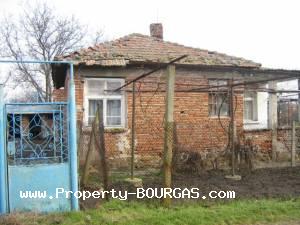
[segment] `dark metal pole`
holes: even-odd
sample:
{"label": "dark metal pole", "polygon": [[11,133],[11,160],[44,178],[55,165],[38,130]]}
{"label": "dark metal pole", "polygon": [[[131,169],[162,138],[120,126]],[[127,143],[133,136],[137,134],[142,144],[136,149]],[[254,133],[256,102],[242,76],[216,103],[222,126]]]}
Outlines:
{"label": "dark metal pole", "polygon": [[134,175],[134,160],[135,142],[135,111],[136,99],[136,95],[135,90],[136,82],[133,82],[132,85],[132,119],[131,142],[131,179],[133,179]]}
{"label": "dark metal pole", "polygon": [[233,80],[230,80],[230,84],[229,82],[230,88],[230,119],[231,117],[230,126],[230,135],[231,153],[232,154],[231,156],[232,176],[235,176],[235,146],[234,123],[234,93],[233,84]]}
{"label": "dark metal pole", "polygon": [[[232,84],[233,87],[239,86],[250,85],[264,83],[266,83],[270,81],[276,81],[288,79],[295,79],[299,77],[299,75],[294,75],[296,76],[288,76],[280,77],[269,79],[260,80],[250,81],[237,82]],[[194,88],[186,91],[194,92],[193,91],[205,90],[213,88],[227,87],[229,85],[225,84],[224,85],[208,86],[210,87]]]}
{"label": "dark metal pole", "polygon": [[165,68],[170,65],[174,64],[176,62],[181,60],[182,59],[186,58],[189,55],[183,55],[179,57],[172,60],[164,65],[162,65],[157,68],[152,70],[153,71],[147,72],[126,83],[120,87],[114,90],[115,91],[119,91],[123,88],[134,82],[146,77],[160,70]]}

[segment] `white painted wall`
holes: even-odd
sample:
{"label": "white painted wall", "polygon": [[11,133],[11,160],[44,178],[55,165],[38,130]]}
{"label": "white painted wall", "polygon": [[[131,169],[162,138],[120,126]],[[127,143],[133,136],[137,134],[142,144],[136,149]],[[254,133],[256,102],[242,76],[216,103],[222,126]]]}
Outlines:
{"label": "white painted wall", "polygon": [[257,121],[244,121],[244,129],[247,130],[266,129],[268,128],[268,93],[264,92],[258,92],[257,95]]}
{"label": "white painted wall", "polygon": [[[257,106],[258,120],[256,121],[244,121],[244,129],[247,130],[267,129],[268,127],[268,102],[269,94],[266,92],[258,92],[257,95]],[[293,81],[278,82],[277,85],[277,89],[280,90],[298,90],[298,81],[296,80],[291,80]],[[287,97],[292,98],[298,98],[297,95],[285,94],[282,95],[290,95]],[[264,87],[268,88],[268,84]]]}

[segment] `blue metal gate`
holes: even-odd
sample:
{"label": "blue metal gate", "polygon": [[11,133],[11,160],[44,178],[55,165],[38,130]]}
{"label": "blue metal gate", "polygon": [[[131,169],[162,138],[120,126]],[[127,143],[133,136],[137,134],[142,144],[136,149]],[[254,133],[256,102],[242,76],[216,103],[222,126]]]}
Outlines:
{"label": "blue metal gate", "polygon": [[76,117],[75,86],[73,76],[73,65],[71,62],[47,61],[10,61],[0,60],[0,63],[40,63],[65,64],[69,73],[68,94],[68,101],[65,103],[26,103],[4,104],[3,97],[3,86],[0,84],[0,213],[8,213],[14,211],[36,211],[47,212],[54,211],[79,210],[78,198],[71,194],[67,199],[64,195],[56,196],[57,189],[74,192],[75,194],[78,190],[77,151],[76,136]]}
{"label": "blue metal gate", "polygon": [[56,188],[62,188],[68,192],[70,189],[70,169],[68,163],[69,148],[68,144],[67,103],[37,104],[5,104],[6,126],[6,142],[8,169],[8,193],[9,211],[21,210],[24,211],[46,211],[71,210],[71,203],[70,199],[62,197],[56,199]]}

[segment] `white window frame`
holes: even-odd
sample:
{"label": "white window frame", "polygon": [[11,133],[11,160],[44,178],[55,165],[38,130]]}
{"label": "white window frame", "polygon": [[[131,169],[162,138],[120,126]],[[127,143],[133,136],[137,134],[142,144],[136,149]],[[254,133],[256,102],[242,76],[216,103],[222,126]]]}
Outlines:
{"label": "white window frame", "polygon": [[248,119],[244,118],[244,122],[247,123],[257,123],[258,121],[258,105],[257,101],[258,95],[257,97],[257,92],[251,93],[251,95],[255,95],[250,97],[245,97],[245,96],[247,92],[248,91],[245,91],[244,96],[244,109],[243,109],[245,112],[245,102],[247,101],[251,101],[253,106],[252,111],[253,118],[252,119]]}
{"label": "white window frame", "polygon": [[[87,81],[95,80],[99,81],[100,80],[105,81],[104,84],[104,90],[107,90],[107,81],[116,81],[121,82],[121,86],[125,83],[125,79],[119,78],[85,78],[84,83],[84,124],[87,126],[91,126],[88,124],[89,112],[89,100],[102,100],[103,102],[103,110],[104,124],[105,128],[125,128],[125,102],[125,98],[124,94],[116,95],[108,95],[110,94],[104,95],[88,95],[88,83]],[[106,117],[107,113],[107,100],[121,100],[121,125],[118,125],[112,126],[113,125],[107,126],[107,121]]]}
{"label": "white window frame", "polygon": [[[218,114],[218,110],[220,110],[221,109],[217,107],[218,105],[217,96],[222,96],[228,99],[228,93],[223,93],[213,92],[215,91],[219,91],[223,89],[224,89],[225,91],[226,87],[216,87],[214,88],[212,87],[210,92],[208,94],[208,116],[212,118],[215,118],[219,116]],[[223,85],[228,85],[228,79],[221,79],[211,78],[213,79],[208,79],[208,85],[210,86],[215,86],[214,85],[218,86]],[[220,118],[228,118],[229,116],[229,103],[227,103],[227,112],[225,115],[220,114]],[[211,110],[210,111],[212,105],[216,105],[217,110],[214,114]],[[210,101],[211,95],[215,95],[215,98],[216,102],[211,103]],[[213,84],[211,85],[211,83],[215,83],[217,84]],[[223,82],[225,84],[222,84]],[[219,84],[220,82],[221,84]]]}

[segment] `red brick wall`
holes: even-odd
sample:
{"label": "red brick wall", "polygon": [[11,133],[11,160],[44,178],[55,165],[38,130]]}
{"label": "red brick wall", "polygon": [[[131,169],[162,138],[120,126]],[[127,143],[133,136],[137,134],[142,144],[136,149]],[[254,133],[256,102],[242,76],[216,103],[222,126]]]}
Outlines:
{"label": "red brick wall", "polygon": [[75,84],[75,93],[76,97],[77,113],[77,120],[82,120],[83,116],[83,106],[84,100],[83,96],[84,92],[84,83],[81,78],[80,78],[77,76],[76,75],[74,80]]}
{"label": "red brick wall", "polygon": [[262,153],[267,153],[271,152],[272,148],[272,141],[271,130],[255,130],[251,131],[245,131],[244,134],[245,138],[250,138],[251,141],[253,145],[257,146],[259,151],[264,152]]}
{"label": "red brick wall", "polygon": [[[176,138],[177,148],[184,151],[195,151],[199,152],[220,151],[224,150],[228,142],[228,138],[227,133],[229,121],[228,117],[217,118],[209,117],[208,93],[184,92],[176,92],[175,97],[175,106],[174,117],[176,124]],[[163,120],[165,108],[165,89],[164,84],[157,86],[157,81],[165,81],[158,77],[146,79],[142,85],[137,82],[137,88],[138,92],[136,98],[136,157],[138,166],[144,166],[148,163],[154,166],[153,162],[159,164],[163,148]],[[126,167],[126,161],[130,157],[132,101],[132,94],[129,87],[126,93],[127,118],[125,130],[106,130],[105,136],[106,140],[106,148],[110,159],[120,158],[121,160],[113,160],[121,165],[123,160]],[[270,130],[260,131],[248,131],[244,133],[243,128],[243,94],[236,94],[235,111],[235,117],[238,137],[243,141],[243,137],[250,137],[262,152],[268,152],[272,149],[271,136]],[[77,116],[78,120],[83,120],[84,92],[84,85],[83,80],[77,73],[75,77],[76,93],[76,99],[78,114]],[[206,75],[193,74],[193,71],[183,74],[177,74],[176,83],[187,83],[201,85],[208,85],[208,80]],[[81,154],[81,161],[84,161],[87,148],[88,140],[86,135]],[[188,87],[182,87],[177,85],[175,90],[188,89]],[[127,79],[132,79],[134,75],[128,72]],[[281,134],[279,131],[278,137],[280,140]],[[155,84],[146,82],[156,81]],[[64,90],[66,94],[67,86]],[[54,96],[60,96],[60,93]],[[87,130],[86,134],[90,133]]]}
{"label": "red brick wall", "polygon": [[[177,129],[178,143],[183,150],[192,151],[208,151],[212,150],[219,151],[225,150],[228,143],[228,137],[227,133],[228,129],[229,121],[228,117],[209,117],[208,97],[208,93],[177,93],[175,99],[175,120],[177,124]],[[237,128],[240,133],[242,126],[242,120],[241,113],[243,105],[242,95],[237,95],[237,108],[235,112]]]}
{"label": "red brick wall", "polygon": [[[177,142],[177,146],[180,150],[193,151],[207,151],[214,150],[221,151],[225,149],[228,139],[226,131],[228,128],[229,120],[227,116],[219,119],[216,117],[209,117],[208,98],[208,93],[196,93],[176,92],[175,97],[175,106],[174,117],[176,124]],[[160,85],[159,91],[155,83],[147,84],[154,79],[145,79],[146,84],[137,84],[137,89],[141,91],[146,90],[149,92],[138,92],[136,98],[136,154],[141,166],[146,164],[150,161],[159,163],[163,148],[163,120],[165,109],[165,89],[164,85]],[[112,132],[108,130],[105,135],[106,141],[106,146],[109,157],[120,157],[124,159],[128,158],[130,153],[131,134],[132,94],[130,91],[126,93],[127,117],[126,129]],[[76,86],[76,97],[78,113],[78,117],[83,119],[83,115],[80,111],[83,107],[83,98],[84,86],[78,76],[75,80]],[[236,107],[236,123],[238,127],[238,133],[242,128],[243,102],[243,96],[238,93]],[[178,77],[176,81],[186,83],[191,81],[200,85],[207,85],[208,81],[206,77],[196,78],[182,78]],[[181,86],[176,86],[176,90],[180,90]],[[83,149],[83,158],[85,154]],[[86,140],[85,146],[88,145]]]}
{"label": "red brick wall", "polygon": [[54,89],[52,94],[53,100],[53,101],[58,102],[65,102],[67,100],[67,96],[64,88],[60,88],[62,89]]}
{"label": "red brick wall", "polygon": [[[244,132],[244,137],[249,138],[254,146],[256,147],[260,155],[265,159],[271,159],[272,151],[272,134],[271,130],[265,130],[267,129],[263,130],[245,131]],[[285,161],[289,160],[289,157],[291,149],[291,135],[292,137],[291,129],[279,129],[281,128],[277,129],[277,135],[276,156],[278,161]]]}

